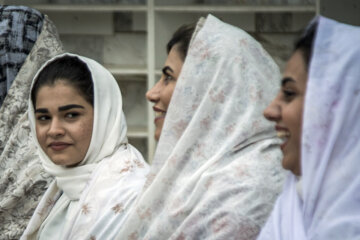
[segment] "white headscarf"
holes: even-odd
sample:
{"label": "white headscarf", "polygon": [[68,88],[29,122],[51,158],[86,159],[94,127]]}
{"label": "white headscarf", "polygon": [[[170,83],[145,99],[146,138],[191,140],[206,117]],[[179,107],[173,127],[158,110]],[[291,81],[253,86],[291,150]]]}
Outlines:
{"label": "white headscarf", "polygon": [[281,155],[275,135],[274,126],[262,118],[262,111],[278,91],[279,70],[275,63],[258,42],[242,30],[222,22],[210,15],[191,43],[172,97],[145,190],[139,198],[117,239],[254,239],[268,216],[282,185]]}
{"label": "white headscarf", "polygon": [[285,240],[304,239],[345,240],[360,239],[360,176],[359,172],[360,146],[360,46],[360,28],[340,23],[320,16],[318,20],[317,31],[311,60],[304,107],[301,159],[302,169],[302,201],[295,189],[296,182],[294,175],[290,176],[269,220],[258,239]]}
{"label": "white headscarf", "polygon": [[[126,133],[127,129],[126,123],[122,109],[122,99],[119,87],[111,74],[100,64],[88,58],[67,53],[48,60],[36,75],[35,79],[44,67],[54,60],[64,56],[76,56],[88,66],[93,80],[94,90],[94,117],[92,137],[88,151],[83,161],[77,167],[69,168],[54,164],[42,150],[37,141],[35,126],[35,117],[33,105],[30,98],[29,107],[29,116],[33,138],[37,143],[44,169],[56,179],[45,194],[33,216],[25,232],[23,237],[36,236],[37,232],[44,228],[39,226],[44,220],[49,221],[55,218],[65,210],[70,219],[57,235],[64,239],[84,239],[88,236],[110,236],[116,232],[116,227],[126,216],[128,208],[142,187],[147,173],[147,165],[138,151],[127,143]],[[109,225],[108,232],[104,231],[104,226]],[[112,217],[107,215],[114,213]]]}

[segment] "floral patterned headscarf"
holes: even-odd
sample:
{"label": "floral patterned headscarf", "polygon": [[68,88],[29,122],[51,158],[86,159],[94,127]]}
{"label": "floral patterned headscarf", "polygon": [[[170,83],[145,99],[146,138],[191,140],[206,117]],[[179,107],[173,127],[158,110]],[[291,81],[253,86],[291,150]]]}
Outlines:
{"label": "floral patterned headscarf", "polygon": [[254,239],[271,211],[274,202],[281,189],[283,176],[280,162],[281,154],[278,146],[279,142],[275,135],[274,126],[262,117],[263,110],[277,92],[280,78],[278,67],[257,41],[240,29],[222,22],[210,14],[190,44],[189,50],[171,100],[150,173],[145,189],[119,235],[117,239]]}

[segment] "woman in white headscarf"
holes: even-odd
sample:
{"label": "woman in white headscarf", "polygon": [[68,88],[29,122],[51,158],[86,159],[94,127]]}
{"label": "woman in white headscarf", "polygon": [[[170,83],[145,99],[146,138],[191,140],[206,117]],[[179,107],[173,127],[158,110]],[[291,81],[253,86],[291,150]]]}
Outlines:
{"label": "woman in white headscarf", "polygon": [[53,178],[44,171],[36,151],[36,147],[30,135],[30,130],[27,112],[28,97],[32,80],[37,71],[46,61],[64,51],[55,26],[48,17],[33,9],[23,6],[0,6],[0,108],[0,234],[0,239],[19,239],[42,196]]}
{"label": "woman in white headscarf", "polygon": [[[265,222],[281,188],[283,176],[280,163],[281,154],[278,148],[279,141],[276,137],[273,125],[262,118],[262,110],[275,95],[277,88],[276,84],[279,77],[278,67],[257,41],[242,30],[222,22],[210,14],[205,21],[199,22],[182,67],[175,63],[181,63],[181,57],[176,58],[180,46],[175,44],[170,50],[163,72],[163,76],[154,88],[148,92],[147,97],[154,103],[156,131],[156,137],[159,141],[149,177],[142,193],[117,238],[118,239],[254,239]],[[181,70],[180,77],[174,76]],[[173,95],[170,88],[174,88]]]}
{"label": "woman in white headscarf", "polygon": [[115,79],[103,66],[88,58],[70,54],[63,54],[48,61],[39,71],[33,81],[29,106],[29,116],[32,135],[38,146],[41,159],[44,169],[55,178],[39,204],[21,239],[112,239],[127,216],[130,207],[143,186],[149,168],[138,151],[127,142],[127,128],[122,108],[122,99],[120,90]]}
{"label": "woman in white headscarf", "polygon": [[291,171],[286,182],[283,192],[280,196],[268,221],[261,233],[259,239],[279,240],[308,239],[341,240],[360,239],[360,197],[359,193],[360,185],[359,165],[360,151],[360,126],[359,122],[360,114],[360,87],[359,83],[360,75],[360,28],[340,23],[320,16],[310,26],[297,45],[294,53],[288,62],[282,83],[282,89],[263,114],[269,119],[276,122],[279,133],[284,139],[282,150],[284,154],[283,166]]}

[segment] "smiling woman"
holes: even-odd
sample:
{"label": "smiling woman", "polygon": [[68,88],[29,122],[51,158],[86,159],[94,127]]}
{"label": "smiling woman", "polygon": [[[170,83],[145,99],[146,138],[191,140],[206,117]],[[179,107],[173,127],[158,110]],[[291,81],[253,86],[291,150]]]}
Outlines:
{"label": "smiling woman", "polygon": [[276,122],[279,134],[286,132],[285,141],[282,145],[284,168],[290,170],[282,192],[277,201],[271,215],[259,236],[258,240],[305,240],[309,239],[344,240],[360,239],[360,200],[359,196],[360,182],[359,168],[360,150],[360,99],[359,95],[360,63],[360,27],[351,26],[320,16],[313,20],[296,46],[296,50],[288,62],[281,89],[277,96],[265,111],[265,115],[268,119]]}
{"label": "smiling woman", "polygon": [[158,141],[160,137],[166,115],[167,110],[169,106],[172,95],[176,85],[177,80],[179,76],[186,57],[189,44],[193,33],[195,29],[194,23],[189,25],[184,25],[175,32],[170,40],[167,45],[168,56],[165,62],[164,66],[162,70],[162,75],[159,81],[146,93],[146,97],[149,101],[154,103],[153,109],[155,113],[155,118],[154,123],[156,128],[155,131],[155,139]]}
{"label": "smiling woman", "polygon": [[80,96],[74,88],[62,82],[58,82],[53,87],[45,86],[40,89],[37,96],[37,106],[35,111],[36,115],[36,130],[39,142],[43,150],[55,164],[66,166],[75,165],[84,158],[90,143],[93,124],[93,107]]}
{"label": "smiling woman", "polygon": [[32,92],[32,99],[35,110],[36,124],[36,132],[39,143],[42,149],[56,165],[71,166],[78,164],[85,156],[91,140],[93,124],[93,89],[91,75],[85,64],[75,58],[68,57],[57,60],[50,65],[39,75]]}
{"label": "smiling woman", "polygon": [[[148,93],[147,97],[154,103],[154,110],[160,114],[155,118],[156,136],[159,140],[147,183],[119,234],[116,239],[231,239],[246,240],[255,239],[266,219],[281,188],[283,176],[280,162],[281,154],[273,124],[262,118],[262,111],[276,94],[279,75],[278,67],[257,41],[245,32],[238,28],[225,23],[210,15],[198,22],[195,29],[176,32],[167,48],[168,54],[161,79]],[[187,45],[177,41],[178,36],[185,36]]]}
{"label": "smiling woman", "polygon": [[46,171],[56,178],[50,186],[37,208],[22,238],[31,239],[56,239],[112,239],[115,235],[126,218],[133,201],[143,186],[148,169],[147,165],[138,151],[127,142],[126,133],[127,129],[122,107],[121,93],[116,81],[106,69],[96,62],[90,59],[70,54],[65,54],[56,57],[46,63],[34,78],[29,106],[29,116],[32,134],[40,149],[41,161]]}
{"label": "smiling woman", "polygon": [[308,75],[308,69],[312,47],[316,29],[316,25],[311,25],[311,26],[303,37],[298,40],[295,47],[295,51],[287,63],[281,83],[281,89],[276,97],[264,111],[264,115],[267,119],[276,123],[275,127],[277,134],[283,141],[281,145],[281,149],[284,155],[282,163],[284,168],[291,171],[297,176],[301,176],[301,165],[300,161],[301,157],[301,135],[302,129],[303,107]]}
{"label": "smiling woman", "polygon": [[269,106],[264,110],[264,116],[268,119],[276,122],[276,130],[279,137],[283,139],[281,149],[284,155],[282,164],[284,168],[290,170],[297,175],[301,175],[300,158],[300,149],[303,105],[305,94],[307,78],[307,70],[303,59],[303,55],[298,49],[289,60],[283,75],[283,79],[281,85],[281,90]]}

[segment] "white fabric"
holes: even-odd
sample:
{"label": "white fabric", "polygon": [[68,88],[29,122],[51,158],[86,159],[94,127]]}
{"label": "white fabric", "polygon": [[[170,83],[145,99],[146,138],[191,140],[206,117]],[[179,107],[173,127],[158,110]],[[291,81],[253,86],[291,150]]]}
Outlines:
{"label": "white fabric", "polygon": [[263,230],[259,239],[284,240],[306,239],[329,240],[347,240],[360,239],[360,176],[359,172],[360,146],[360,83],[360,28],[339,23],[321,16],[318,21],[318,28],[310,68],[305,100],[302,139],[302,188],[303,204],[301,204],[299,196],[296,192],[295,176],[290,176],[269,220]]}
{"label": "white fabric", "polygon": [[279,142],[275,135],[274,126],[262,117],[262,111],[275,95],[278,89],[279,72],[278,67],[257,41],[242,30],[222,22],[210,14],[192,42],[172,97],[149,176],[143,192],[116,239],[254,239],[271,211],[276,198],[281,189],[283,176],[280,161],[282,157],[278,146]]}
{"label": "white fabric", "polygon": [[56,220],[56,216],[66,214],[71,221],[67,221],[63,228],[59,227],[53,236],[59,236],[59,239],[88,239],[91,235],[97,238],[113,236],[116,232],[117,228],[126,217],[127,212],[138,193],[142,188],[148,168],[141,155],[134,147],[127,143],[126,133],[127,129],[122,107],[122,99],[119,87],[111,74],[102,66],[91,59],[67,53],[56,57],[44,64],[42,68],[55,59],[65,55],[76,56],[86,63],[92,75],[94,86],[94,119],[91,143],[84,159],[77,167],[67,168],[54,164],[41,149],[36,139],[34,110],[30,99],[29,108],[29,116],[33,138],[37,143],[43,166],[47,172],[55,176],[55,180],[45,194],[35,212],[22,238],[33,238],[47,226],[42,222],[49,222]]}

